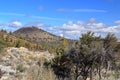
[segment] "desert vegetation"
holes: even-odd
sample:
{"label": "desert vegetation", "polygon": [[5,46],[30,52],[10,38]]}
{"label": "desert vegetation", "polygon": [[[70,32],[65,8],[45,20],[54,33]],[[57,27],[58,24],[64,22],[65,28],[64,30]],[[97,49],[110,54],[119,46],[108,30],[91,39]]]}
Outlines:
{"label": "desert vegetation", "polygon": [[[80,40],[69,40],[63,37],[59,39],[58,43],[56,42],[52,45],[48,43],[43,43],[41,44],[37,42],[39,40],[37,39],[36,38],[37,41],[33,41],[32,39],[27,39],[21,36],[15,36],[12,32],[8,33],[4,30],[0,30],[0,41],[1,47],[0,45],[1,53],[1,65],[3,60],[3,56],[7,61],[3,63],[10,66],[14,65],[15,73],[10,74],[15,76],[9,77],[5,80],[119,80],[120,78],[120,44],[118,40],[114,34],[112,34],[108,33],[104,38],[100,36],[95,36],[93,32],[87,32],[86,34],[82,34]],[[38,53],[42,50],[43,52],[47,50],[51,54],[55,56],[49,59],[46,59],[46,55],[43,57],[39,57],[34,55],[39,55]],[[5,54],[3,49],[7,47],[14,47],[16,48],[9,48],[8,53],[6,54]],[[0,69],[0,74],[1,78],[6,73],[1,70]],[[8,64],[7,59],[8,59],[8,57],[11,63]],[[9,53],[10,50],[11,50],[13,49],[13,52]],[[51,57],[51,55],[47,55],[47,57]],[[24,48],[19,48],[22,47]],[[16,51],[19,50],[21,51]],[[7,57],[5,56],[8,55]]]}
{"label": "desert vegetation", "polygon": [[[104,38],[94,36],[94,34],[93,32],[89,32],[87,33],[82,35],[82,36],[79,41],[75,42],[74,47],[70,49],[67,51],[65,51],[65,48],[59,48],[59,51],[56,52],[56,57],[52,60],[51,67],[58,78],[59,79],[65,80],[69,78],[69,79],[76,80],[87,80],[88,77],[91,80],[115,80],[119,79],[120,75],[120,64],[119,60],[120,58],[119,54],[120,54],[119,50],[120,50],[119,46],[120,44],[116,41],[118,41],[114,34],[110,34],[110,33]],[[115,78],[110,78],[111,76]]]}

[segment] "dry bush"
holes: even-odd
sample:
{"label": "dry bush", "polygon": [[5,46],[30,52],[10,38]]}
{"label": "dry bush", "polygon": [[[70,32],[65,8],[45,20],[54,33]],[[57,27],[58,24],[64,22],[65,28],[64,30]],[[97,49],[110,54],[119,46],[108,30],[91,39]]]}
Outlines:
{"label": "dry bush", "polygon": [[56,76],[55,75],[51,69],[47,69],[42,67],[40,67],[36,65],[35,66],[31,66],[28,70],[27,69],[23,76],[22,75],[16,78],[8,79],[9,80],[57,80]]}
{"label": "dry bush", "polygon": [[42,67],[36,66],[31,66],[33,67],[29,67],[31,68],[27,70],[25,78],[27,79],[25,80],[55,80],[55,76],[52,70],[51,69],[47,69]]}

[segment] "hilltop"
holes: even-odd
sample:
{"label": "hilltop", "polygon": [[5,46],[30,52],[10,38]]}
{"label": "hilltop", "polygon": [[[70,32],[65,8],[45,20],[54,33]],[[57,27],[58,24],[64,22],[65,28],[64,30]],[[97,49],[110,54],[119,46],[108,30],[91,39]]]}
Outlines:
{"label": "hilltop", "polygon": [[75,41],[75,40],[68,39],[63,37],[57,36],[44,30],[40,29],[36,27],[24,27],[22,28],[21,28],[17,30],[13,33],[15,36],[19,36],[23,38],[22,39],[32,42],[38,43],[38,44],[42,46],[42,48],[46,48],[49,49],[50,47],[55,48],[59,46],[63,40],[64,39],[66,39],[70,47]]}
{"label": "hilltop", "polygon": [[36,27],[24,27],[22,28],[21,28],[15,31],[14,34],[17,35],[30,39],[33,41],[38,42],[54,42],[59,40],[61,38],[48,32],[43,30]]}
{"label": "hilltop", "polygon": [[59,46],[64,39],[66,39],[69,44],[69,46],[73,45],[69,43],[73,43],[75,41],[73,40],[72,40],[61,37],[55,35],[41,29],[39,29],[35,27],[24,27],[22,28],[21,28],[17,30],[14,32],[9,32],[8,34],[8,32],[4,30],[0,30],[0,44],[1,44],[0,48],[0,52],[1,52],[3,48],[10,47],[25,47],[31,50],[48,50],[52,52],[54,52],[57,47],[59,47]]}

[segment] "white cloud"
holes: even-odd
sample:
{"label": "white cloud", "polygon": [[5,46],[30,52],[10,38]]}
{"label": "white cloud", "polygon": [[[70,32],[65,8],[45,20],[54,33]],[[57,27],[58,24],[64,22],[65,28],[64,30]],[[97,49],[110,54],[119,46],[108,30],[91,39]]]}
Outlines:
{"label": "white cloud", "polygon": [[49,31],[55,34],[59,35],[63,34],[65,37],[73,39],[80,39],[78,38],[82,36],[80,35],[89,31],[95,32],[95,35],[98,35],[96,36],[101,35],[102,37],[106,37],[104,36],[108,33],[112,33],[115,34],[120,40],[120,33],[119,35],[120,30],[120,26],[119,25],[113,26],[109,26],[103,23],[96,23],[96,19],[89,19],[92,20],[88,22],[78,21],[75,23],[74,23],[71,21],[70,21],[66,23],[61,26],[58,27],[58,26],[51,29],[53,30]]}
{"label": "white cloud", "polygon": [[89,20],[90,23],[95,23],[96,21],[96,19],[94,18],[92,18],[90,19]]}
{"label": "white cloud", "polygon": [[10,24],[16,26],[21,27],[22,25],[22,23],[18,21],[15,21]]}
{"label": "white cloud", "polygon": [[74,12],[100,12],[103,13],[108,11],[105,10],[93,9],[75,9]]}
{"label": "white cloud", "polygon": [[23,24],[19,21],[10,21],[12,22],[0,23],[0,29],[4,29],[8,31],[13,31],[23,26]]}
{"label": "white cloud", "polygon": [[30,14],[26,14],[16,13],[12,13],[0,12],[0,15],[13,16],[17,16],[29,18],[40,19],[48,20],[59,21],[65,21],[65,19],[56,18],[50,17],[39,16]]}
{"label": "white cloud", "polygon": [[120,25],[120,20],[116,20],[118,21],[115,21],[115,25],[116,24]]}
{"label": "white cloud", "polygon": [[9,31],[13,31],[23,26],[26,27],[34,26],[45,30],[51,33],[55,34],[59,36],[61,36],[61,35],[67,38],[74,39],[80,39],[78,38],[82,36],[80,35],[89,31],[92,31],[96,33],[94,34],[98,36],[99,35],[103,36],[101,37],[106,37],[104,36],[108,33],[112,33],[115,34],[120,40],[120,33],[119,35],[120,29],[120,25],[109,26],[101,22],[96,22],[96,19],[92,18],[86,22],[80,21],[76,21],[76,23],[75,23],[71,21],[67,21],[69,22],[62,24],[64,25],[58,26],[52,26],[45,24],[44,23],[40,21],[28,22],[25,24],[23,24],[19,21],[13,21],[5,23],[0,23],[0,29],[5,29]]}
{"label": "white cloud", "polygon": [[[48,30],[47,28],[51,25],[44,24],[43,22],[40,21],[31,21],[31,22],[27,22],[25,24],[22,24],[22,22],[15,20],[15,21],[5,22],[5,23],[0,23],[0,29],[3,29],[8,31],[14,31],[22,27],[31,27],[34,26],[44,30]],[[50,29],[49,29],[50,30]]]}
{"label": "white cloud", "polygon": [[13,22],[1,23],[0,22],[0,26],[4,26],[13,27],[22,27],[22,23],[18,21],[11,21]]}
{"label": "white cloud", "polygon": [[62,8],[58,8],[57,11],[62,12],[98,12],[103,13],[108,12],[106,10],[94,9],[74,9]]}
{"label": "white cloud", "polygon": [[75,25],[72,21],[71,21],[67,22],[67,23],[62,25],[59,29],[65,31],[69,31],[78,30],[82,30],[80,29],[84,30],[84,28],[82,24],[83,23],[78,22],[80,23],[77,22]]}
{"label": "white cloud", "polygon": [[49,20],[58,21],[66,21],[63,19],[56,18],[48,17],[39,16],[32,15],[28,17],[31,17],[29,18],[41,19]]}
{"label": "white cloud", "polygon": [[48,26],[50,25],[45,24],[40,21],[36,21],[32,22],[28,22],[23,26],[25,27],[29,27],[33,26],[37,27],[41,29],[46,29],[47,25]]}

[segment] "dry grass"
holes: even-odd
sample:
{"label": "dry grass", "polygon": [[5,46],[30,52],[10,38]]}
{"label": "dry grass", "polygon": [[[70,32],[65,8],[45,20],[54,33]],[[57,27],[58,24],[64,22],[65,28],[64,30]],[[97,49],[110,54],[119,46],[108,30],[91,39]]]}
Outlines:
{"label": "dry grass", "polygon": [[55,80],[55,75],[54,75],[52,70],[41,67],[37,66],[31,66],[33,67],[29,67],[31,68],[27,70],[25,78],[27,78],[24,80]]}
{"label": "dry grass", "polygon": [[[47,68],[39,67],[39,66],[31,66],[28,70],[26,70],[26,72],[24,74],[16,78],[13,79],[12,77],[11,79],[8,80],[58,80],[56,79],[55,75],[51,69],[46,69]],[[24,76],[23,76],[24,75]]]}
{"label": "dry grass", "polygon": [[33,65],[29,67],[31,68],[29,68],[22,73],[20,74],[15,78],[8,79],[11,80],[57,80],[57,79],[53,71],[51,70],[53,69],[48,68],[48,69],[44,67],[43,62],[44,64],[44,60],[42,58],[40,61],[40,65]]}

